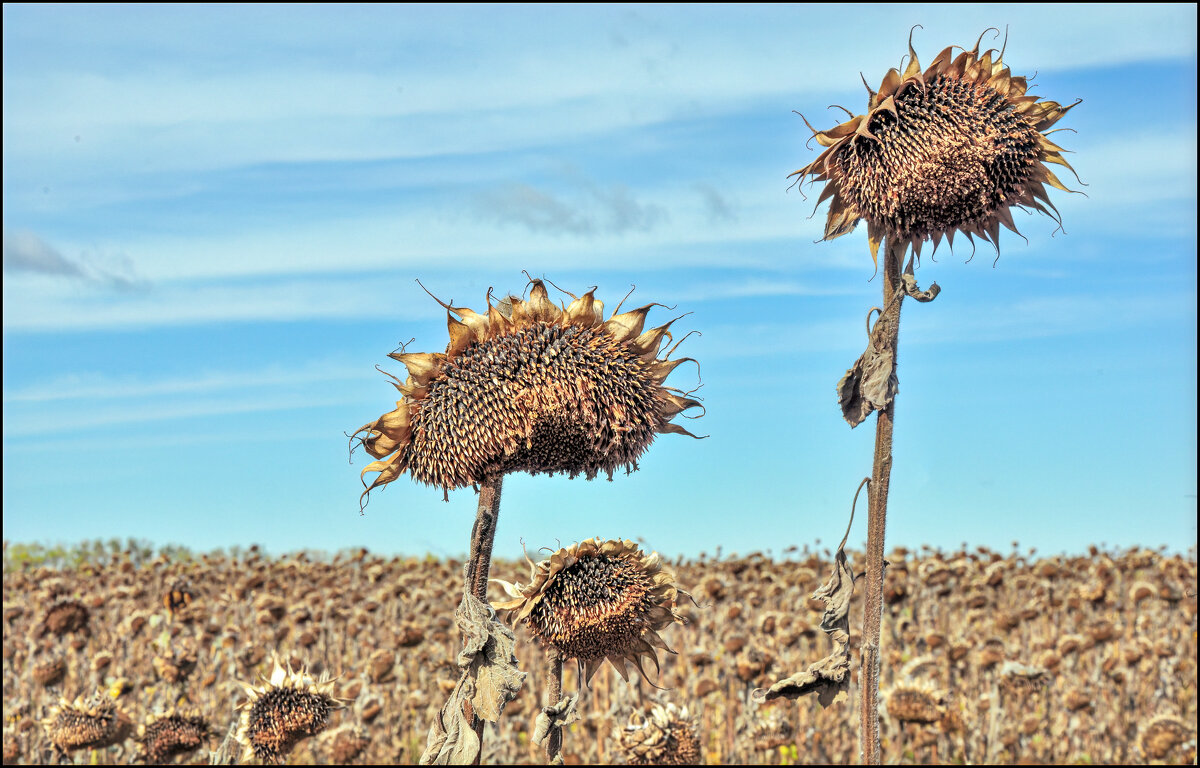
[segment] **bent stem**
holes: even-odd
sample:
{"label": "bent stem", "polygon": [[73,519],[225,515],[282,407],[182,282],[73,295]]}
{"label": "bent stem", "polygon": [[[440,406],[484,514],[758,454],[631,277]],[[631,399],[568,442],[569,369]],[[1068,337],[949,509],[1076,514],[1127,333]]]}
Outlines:
{"label": "bent stem", "polygon": [[[486,603],[488,580],[494,538],[500,504],[503,476],[499,474],[485,479],[480,485],[477,515],[473,528],[464,591]],[[479,740],[480,748],[473,764],[479,765],[482,760],[484,720],[472,715],[472,727]]]}
{"label": "bent stem", "polygon": [[[549,670],[546,685],[546,694],[549,706],[555,708],[562,698],[562,688],[563,660],[561,652],[556,648],[551,647],[548,652]],[[563,736],[561,727],[552,726],[546,742],[545,751],[550,765],[560,765],[564,762],[561,753]]]}
{"label": "bent stem", "polygon": [[[894,398],[877,416],[875,448],[869,495],[865,602],[861,647],[860,746],[864,762],[873,765],[881,764],[879,713],[880,644],[884,578],[884,547],[886,514],[892,459],[892,440],[895,404]],[[878,322],[885,324],[881,330],[882,344],[896,353],[901,305],[905,294],[901,274],[904,245],[888,240],[884,258],[883,303],[885,309]]]}

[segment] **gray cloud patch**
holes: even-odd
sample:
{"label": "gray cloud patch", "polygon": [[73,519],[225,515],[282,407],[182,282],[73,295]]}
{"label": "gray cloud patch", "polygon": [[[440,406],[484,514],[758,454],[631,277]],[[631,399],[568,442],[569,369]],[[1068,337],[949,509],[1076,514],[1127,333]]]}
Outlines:
{"label": "gray cloud patch", "polygon": [[121,271],[86,263],[82,260],[71,260],[36,234],[26,230],[3,232],[3,273],[8,274],[30,273],[69,278],[121,289],[133,289],[143,287],[145,283]]}
{"label": "gray cloud patch", "polygon": [[476,199],[476,207],[481,213],[502,223],[516,223],[536,232],[579,235],[620,234],[631,231],[649,231],[667,218],[665,209],[655,204],[639,202],[626,186],[618,184],[604,187],[576,179],[570,195],[557,196],[524,183],[506,185],[482,194]]}
{"label": "gray cloud patch", "polygon": [[738,217],[732,205],[713,185],[699,181],[695,186],[701,196],[705,206],[706,212],[712,220],[730,222],[736,221]]}

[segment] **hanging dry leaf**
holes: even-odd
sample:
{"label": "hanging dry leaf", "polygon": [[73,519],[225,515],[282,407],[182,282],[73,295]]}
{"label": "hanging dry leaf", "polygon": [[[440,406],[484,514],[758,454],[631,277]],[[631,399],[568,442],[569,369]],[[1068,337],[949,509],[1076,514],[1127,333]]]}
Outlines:
{"label": "hanging dry leaf", "polygon": [[555,705],[543,708],[540,714],[536,717],[534,732],[530,740],[536,745],[544,747],[551,734],[553,729],[560,729],[580,719],[576,709],[579,694],[576,693],[563,698]]}
{"label": "hanging dry leaf", "polygon": [[882,343],[885,335],[879,332],[885,321],[881,319],[875,326],[866,350],[837,384],[838,400],[845,419],[853,428],[863,422],[873,411],[886,409],[898,392],[898,380],[895,370],[895,356],[893,348]]}
{"label": "hanging dry leaf", "polygon": [[526,675],[517,669],[517,660],[514,653],[515,639],[513,632],[498,621],[492,608],[471,594],[465,594],[456,613],[456,619],[464,638],[464,645],[457,658],[458,666],[464,671],[429,731],[426,749],[419,761],[423,765],[470,764],[479,756],[480,743],[473,727],[473,717],[496,722],[506,704],[517,697]]}
{"label": "hanging dry leaf", "polygon": [[849,609],[853,591],[854,578],[848,567],[844,550],[839,548],[835,560],[834,569],[828,581],[813,593],[812,598],[824,601],[826,605],[820,627],[834,641],[835,649],[828,656],[813,664],[804,672],[779,681],[766,689],[757,689],[752,694],[755,701],[759,703],[781,697],[793,699],[815,692],[823,708],[848,698],[849,675],[851,662],[849,642]]}
{"label": "hanging dry leaf", "polygon": [[[935,281],[928,290],[921,291],[918,286],[914,275],[911,271],[907,271],[903,274],[904,288],[905,295],[923,303],[931,301],[937,297],[941,290],[940,286]],[[911,261],[909,269],[911,270]]]}

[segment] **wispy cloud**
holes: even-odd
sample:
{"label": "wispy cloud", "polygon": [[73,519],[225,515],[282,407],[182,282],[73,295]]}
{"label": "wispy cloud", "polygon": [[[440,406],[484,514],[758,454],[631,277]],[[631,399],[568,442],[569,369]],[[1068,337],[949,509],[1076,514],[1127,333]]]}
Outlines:
{"label": "wispy cloud", "polygon": [[130,275],[126,264],[124,270],[119,270],[93,262],[86,257],[75,260],[65,257],[62,253],[33,232],[25,230],[5,230],[3,234],[3,271],[6,275],[28,273],[80,281],[125,290],[145,287],[145,283]]}
{"label": "wispy cloud", "polygon": [[183,377],[147,378],[143,376],[123,376],[74,374],[57,377],[18,389],[3,391],[4,404],[35,403],[76,400],[94,403],[99,401],[182,395],[211,394],[230,391],[284,386],[293,387],[318,382],[364,380],[373,376],[375,372],[368,368],[343,366],[325,361],[291,369],[273,367],[252,371],[203,372]]}
{"label": "wispy cloud", "polygon": [[697,182],[694,187],[700,195],[706,212],[711,220],[723,222],[731,222],[736,221],[738,217],[733,205],[723,194],[710,184],[703,182]]}
{"label": "wispy cloud", "polygon": [[619,184],[604,186],[578,179],[567,194],[560,197],[525,183],[515,183],[501,186],[480,194],[476,200],[476,208],[480,214],[502,225],[518,224],[533,232],[587,236],[599,234],[620,235],[629,232],[648,232],[667,219],[666,209],[660,205],[638,201],[627,186]]}

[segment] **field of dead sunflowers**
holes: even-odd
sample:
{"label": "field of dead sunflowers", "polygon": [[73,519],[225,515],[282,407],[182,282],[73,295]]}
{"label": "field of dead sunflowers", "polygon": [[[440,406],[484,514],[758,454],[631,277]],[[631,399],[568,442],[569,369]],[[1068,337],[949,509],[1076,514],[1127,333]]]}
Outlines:
{"label": "field of dead sunflowers", "polygon": [[[256,550],[195,556],[181,550],[157,553],[132,548],[60,560],[16,559],[5,545],[3,621],[4,760],[5,764],[171,762],[416,763],[444,696],[456,685],[461,638],[448,609],[460,600],[462,561],[381,556],[363,550],[330,556],[305,553],[272,558]],[[1196,758],[1197,679],[1196,558],[1144,550],[1047,557],[1015,549],[1010,554],[988,551],[893,551],[888,554],[883,637],[883,757],[886,762],[1193,763]],[[805,668],[829,650],[818,626],[824,604],[809,598],[831,568],[830,554],[794,549],[778,558],[757,554],[664,562],[695,600],[676,607],[683,620],[659,631],[674,653],[658,652],[662,669],[624,681],[605,663],[581,692],[575,721],[564,727],[563,758],[571,763],[683,764],[852,762],[859,754],[851,701],[822,709],[812,698],[757,703],[751,693]],[[484,742],[484,763],[543,763],[544,752],[530,742],[547,672],[546,653],[518,626],[516,652],[526,683]],[[509,582],[526,578],[525,562],[494,560],[491,574]],[[563,692],[581,689],[574,663],[566,667]],[[490,598],[504,599],[495,583]]]}

